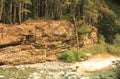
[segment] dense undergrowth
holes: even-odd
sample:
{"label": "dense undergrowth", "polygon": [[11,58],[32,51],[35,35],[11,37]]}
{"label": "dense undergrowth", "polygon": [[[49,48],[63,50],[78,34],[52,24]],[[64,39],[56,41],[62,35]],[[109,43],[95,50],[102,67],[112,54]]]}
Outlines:
{"label": "dense undergrowth", "polygon": [[[120,42],[119,38],[120,40],[120,35],[117,35],[115,39],[114,38],[114,43],[113,44],[109,44],[105,42],[105,37],[104,39],[103,35],[99,35],[99,43],[94,45],[91,47],[84,47],[79,49],[81,50],[78,50],[74,48],[71,50],[66,51],[57,55],[59,59],[67,62],[77,62],[88,59],[88,57],[92,57],[90,56],[93,55],[103,53],[109,53],[115,55],[120,56],[120,47],[119,43],[120,45],[119,41]],[[89,56],[85,55],[87,54],[89,54],[87,53],[92,54]]]}
{"label": "dense undergrowth", "polygon": [[[97,24],[96,25],[97,29],[98,28],[99,37],[98,35],[99,43],[94,45],[91,47],[84,47],[77,51],[78,50],[73,48],[72,50],[69,50],[59,54],[58,57],[60,59],[65,60],[63,61],[73,62],[80,61],[86,59],[86,55],[84,54],[88,53],[93,54],[91,55],[102,53],[109,53],[115,55],[120,56],[120,10],[119,3],[117,1],[115,2],[111,0],[112,1],[106,0],[105,2],[107,6],[106,5],[106,9],[102,9],[101,7],[101,15],[105,17],[104,18],[100,18]],[[79,28],[81,29],[77,31],[80,32],[78,31],[82,32],[81,31],[85,32],[89,29]]]}
{"label": "dense undergrowth", "polygon": [[87,53],[90,53],[92,55],[103,53],[109,53],[115,55],[120,56],[120,47],[119,46],[106,44],[104,45],[97,44],[92,47],[88,48],[81,48],[78,52],[77,49],[74,49],[66,51],[57,55],[59,59],[67,62],[77,62],[85,60],[89,58],[90,57],[92,56],[86,56]]}

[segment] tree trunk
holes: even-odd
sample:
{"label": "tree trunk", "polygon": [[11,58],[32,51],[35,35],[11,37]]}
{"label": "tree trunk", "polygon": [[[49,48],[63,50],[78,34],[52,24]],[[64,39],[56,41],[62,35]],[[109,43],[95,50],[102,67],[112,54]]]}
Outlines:
{"label": "tree trunk", "polygon": [[12,19],[12,7],[13,3],[12,5],[12,0],[11,0],[10,7],[10,24],[12,25],[13,24]]}
{"label": "tree trunk", "polygon": [[2,18],[3,8],[4,4],[4,0],[1,0],[0,3],[0,21]]}
{"label": "tree trunk", "polygon": [[35,3],[37,2],[33,2],[33,11],[34,17],[36,20],[36,10]]}
{"label": "tree trunk", "polygon": [[22,2],[21,5],[21,22],[25,19],[24,14],[24,10],[23,12],[24,8],[24,2]]}
{"label": "tree trunk", "polygon": [[76,20],[74,15],[72,15],[73,22],[75,30],[76,42],[77,46],[77,50],[79,50],[79,39],[78,32],[78,28]]}
{"label": "tree trunk", "polygon": [[59,20],[60,18],[60,10],[59,12],[60,8],[60,4],[58,0],[54,0],[54,18],[55,20]]}
{"label": "tree trunk", "polygon": [[71,15],[75,15],[75,1],[73,0],[71,0],[71,4],[70,11]]}
{"label": "tree trunk", "polygon": [[37,16],[36,17],[38,21],[39,19],[39,1],[37,1],[36,5],[37,3],[36,7],[37,6],[36,10],[36,14]]}
{"label": "tree trunk", "polygon": [[36,0],[33,2],[34,11],[33,9],[34,15],[34,17],[37,21],[39,18],[39,2],[40,1]]}
{"label": "tree trunk", "polygon": [[22,5],[20,1],[19,6],[19,22],[21,25],[21,9]]}
{"label": "tree trunk", "polygon": [[72,18],[72,22],[74,25],[75,30],[76,42],[77,46],[77,50],[79,50],[79,39],[78,32],[78,28],[75,16],[75,7],[76,3],[75,5],[75,0],[71,0],[71,4],[72,2],[71,7],[71,12]]}
{"label": "tree trunk", "polygon": [[[28,19],[27,18],[27,12],[24,12],[24,20]],[[24,5],[25,10],[27,8],[25,4]]]}
{"label": "tree trunk", "polygon": [[42,3],[42,8],[41,6],[42,10],[41,15],[43,17],[45,14],[44,2],[43,0]]}
{"label": "tree trunk", "polygon": [[45,18],[48,18],[48,0],[45,0]]}
{"label": "tree trunk", "polygon": [[38,21],[39,19],[39,18],[41,14],[41,2],[42,1],[38,0]]}
{"label": "tree trunk", "polygon": [[13,22],[15,25],[16,21],[16,3],[14,3],[14,15]]}

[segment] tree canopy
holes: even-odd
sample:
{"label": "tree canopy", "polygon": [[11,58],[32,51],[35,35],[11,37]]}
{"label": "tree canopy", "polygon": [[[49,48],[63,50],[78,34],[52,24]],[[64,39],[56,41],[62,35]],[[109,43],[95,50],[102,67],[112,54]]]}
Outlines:
{"label": "tree canopy", "polygon": [[106,6],[104,0],[0,0],[0,22],[9,23],[11,24],[20,23],[26,20],[31,18],[34,19],[47,18],[45,19],[50,18],[57,20],[62,18],[60,17],[68,17],[66,16],[70,17],[70,15],[74,14],[76,16],[80,19],[83,19],[85,22],[90,23],[96,23],[98,22],[97,18],[101,16],[100,15],[101,11],[104,11],[109,12],[109,11]]}
{"label": "tree canopy", "polygon": [[[64,19],[70,20],[71,16],[74,16],[78,22],[85,24],[90,24],[99,28],[99,32],[101,32],[104,36],[108,38],[109,37],[108,33],[106,36],[106,32],[107,32],[112,35],[115,31],[116,30],[114,26],[115,26],[115,22],[116,14],[111,10],[109,8],[106,4],[106,1],[109,1],[107,0],[0,0],[0,22],[5,23],[12,24],[21,23],[27,20],[32,19],[36,20],[43,19],[51,19],[55,20]],[[110,0],[111,1],[119,4],[119,2],[118,0],[114,1]],[[110,38],[112,38],[111,36]]]}

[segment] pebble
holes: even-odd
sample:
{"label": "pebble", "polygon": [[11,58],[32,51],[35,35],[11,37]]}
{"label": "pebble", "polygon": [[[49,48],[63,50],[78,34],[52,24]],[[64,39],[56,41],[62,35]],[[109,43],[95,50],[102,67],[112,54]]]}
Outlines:
{"label": "pebble", "polygon": [[72,63],[68,63],[53,61],[55,62],[51,61],[53,62],[47,62],[34,64],[22,65],[14,66],[19,69],[20,67],[20,69],[29,68],[35,68],[39,70],[69,70],[71,65],[72,65]]}

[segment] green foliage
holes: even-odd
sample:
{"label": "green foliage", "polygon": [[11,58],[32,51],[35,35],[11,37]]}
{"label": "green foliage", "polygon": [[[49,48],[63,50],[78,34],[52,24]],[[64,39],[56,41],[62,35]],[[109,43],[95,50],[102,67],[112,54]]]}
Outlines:
{"label": "green foliage", "polygon": [[120,46],[114,45],[106,44],[106,48],[107,52],[115,55],[120,56]]}
{"label": "green foliage", "polygon": [[32,21],[36,21],[31,18],[29,18],[25,21],[24,22],[24,23],[31,22]]}
{"label": "green foliage", "polygon": [[3,69],[5,68],[0,68],[0,76],[3,75],[5,77],[1,78],[0,79],[26,79],[30,76],[28,75],[36,70],[34,69],[29,69],[31,68],[26,69],[28,68],[22,69],[18,69],[14,67],[12,68],[7,68]]}
{"label": "green foliage", "polygon": [[106,2],[110,9],[114,11],[115,12],[117,16],[115,22],[117,26],[116,28],[117,28],[118,33],[120,33],[120,5],[116,3],[112,3],[114,2],[111,0],[109,0],[111,1],[107,0],[107,2]]}
{"label": "green foliage", "polygon": [[[76,18],[83,20],[85,23],[86,24],[93,24],[98,23],[99,19],[100,16],[104,16],[100,13],[104,10],[100,8],[104,7],[102,6],[104,5],[105,7],[105,2],[102,0],[96,0],[98,1],[90,0],[5,0],[2,7],[1,5],[0,7],[1,7],[5,8],[3,9],[5,10],[0,11],[2,15],[0,15],[1,16],[3,17],[2,19],[1,20],[5,19],[4,18],[3,16],[4,16],[4,13],[7,13],[9,17],[10,16],[12,15],[12,19],[13,21],[16,17],[16,22],[19,22],[17,21],[20,17],[21,15],[22,20],[24,21],[29,18],[33,18],[37,19],[41,17],[45,17],[44,18],[48,17],[53,18],[55,16],[60,18],[58,19],[67,19],[69,18],[70,20],[70,15],[73,14],[74,14]],[[11,11],[10,10],[10,5],[12,6]],[[106,7],[108,12],[109,8],[107,7]],[[20,7],[20,3],[21,5],[23,7]],[[21,14],[19,17],[20,12],[21,12]],[[21,11],[19,11],[20,9]],[[14,14],[15,13],[17,14]]]}
{"label": "green foliage", "polygon": [[61,19],[65,20],[69,20],[70,16],[70,14],[65,14],[67,15],[63,15],[62,14]]}
{"label": "green foliage", "polygon": [[120,34],[116,34],[115,37],[114,41],[113,39],[113,44],[120,46]]}
{"label": "green foliage", "polygon": [[98,77],[96,78],[92,78],[95,79],[116,79],[116,71],[113,70],[115,69],[109,69],[111,70],[107,70],[97,71],[93,72],[93,76],[96,75]]}
{"label": "green foliage", "polygon": [[99,21],[97,25],[99,32],[100,33],[103,35],[104,35],[106,43],[107,42],[112,43],[113,39],[114,39],[114,35],[118,32],[120,31],[118,31],[119,27],[116,26],[118,26],[118,22],[117,18],[119,18],[118,14],[119,10],[120,9],[116,7],[118,7],[118,5],[112,2],[112,3],[108,0],[105,1],[107,2],[104,2],[103,6],[104,4],[104,7],[100,7],[99,9],[100,13]]}
{"label": "green foliage", "polygon": [[89,53],[93,55],[101,53],[105,53],[107,51],[105,45],[101,44],[97,44],[92,47],[88,48],[82,48],[78,51],[74,49],[72,50],[66,51],[57,55],[59,59],[67,62],[74,62],[81,61],[86,59],[86,57],[85,53]]}
{"label": "green foliage", "polygon": [[26,4],[32,5],[32,4],[31,0],[24,0],[23,2]]}
{"label": "green foliage", "polygon": [[[120,5],[118,4],[116,4],[116,2],[112,0],[106,0],[106,4],[108,5],[110,9],[114,11],[118,16],[117,18],[119,18],[120,14],[120,6],[119,8]],[[119,0],[115,0],[117,1]]]}
{"label": "green foliage", "polygon": [[116,72],[115,76],[116,74],[116,79],[120,79],[120,60],[116,60],[118,61],[113,61],[113,65],[117,66],[116,67],[114,71]]}
{"label": "green foliage", "polygon": [[99,44],[97,44],[89,48],[82,48],[81,51],[85,53],[91,53],[93,55],[103,53],[107,52],[106,51],[105,45]]}
{"label": "green foliage", "polygon": [[[84,19],[86,23],[93,24],[98,22],[98,17],[99,19],[100,14],[97,8],[96,2],[93,0],[87,0],[84,2],[83,9],[83,19]],[[100,2],[99,4],[101,4]]]}
{"label": "green foliage", "polygon": [[99,40],[99,44],[105,44],[105,39],[103,35],[99,34],[98,36]]}
{"label": "green foliage", "polygon": [[100,32],[103,36],[104,35],[106,43],[107,42],[112,42],[112,41],[114,37],[115,32],[116,34],[117,28],[116,30],[116,25],[112,24],[114,22],[110,21],[108,22],[106,19],[107,22],[104,21],[102,25],[99,27],[98,26],[99,34]]}
{"label": "green foliage", "polygon": [[91,30],[88,26],[87,24],[82,24],[82,26],[79,26],[78,31],[78,33],[83,34],[85,34],[91,32]]}
{"label": "green foliage", "polygon": [[75,49],[67,51],[66,51],[62,53],[59,54],[58,57],[60,60],[63,60],[67,62],[75,62],[84,60],[85,56],[85,54],[83,52],[79,51],[78,51]]}
{"label": "green foliage", "polygon": [[100,44],[96,45],[90,49],[89,50],[94,56],[94,54],[105,53],[106,49],[105,49],[104,45],[98,45]]}
{"label": "green foliage", "polygon": [[117,20],[116,18],[116,22],[117,28],[116,26],[117,30],[117,34],[118,32],[120,35],[120,16]]}
{"label": "green foliage", "polygon": [[113,18],[114,14],[107,13],[103,13],[103,16],[104,18],[100,20],[100,23],[98,23],[98,29],[100,34],[101,32],[102,36],[103,34],[107,42],[112,42],[114,35],[115,34],[117,30],[115,22],[115,19]]}

